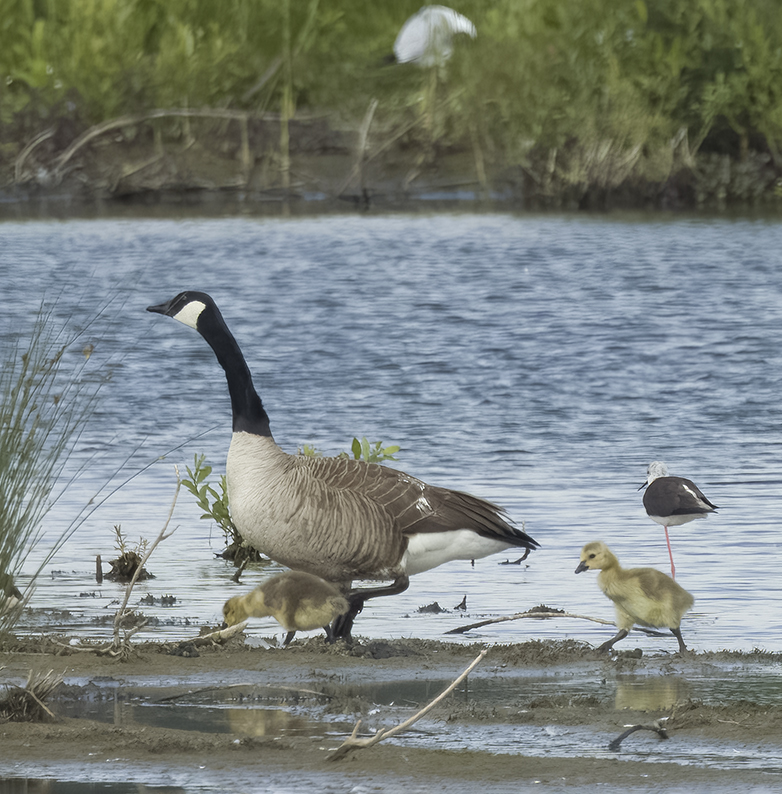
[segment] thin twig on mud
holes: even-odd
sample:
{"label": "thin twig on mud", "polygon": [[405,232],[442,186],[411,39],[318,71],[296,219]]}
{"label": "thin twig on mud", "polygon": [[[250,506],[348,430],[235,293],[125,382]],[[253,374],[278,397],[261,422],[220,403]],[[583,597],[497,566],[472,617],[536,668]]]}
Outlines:
{"label": "thin twig on mud", "polygon": [[70,649],[76,651],[90,651],[102,655],[126,658],[131,651],[130,638],[144,627],[148,621],[145,620],[125,632],[124,637],[120,638],[120,631],[122,623],[132,591],[140,573],[155,549],[161,542],[167,539],[176,531],[176,527],[169,532],[167,531],[173,515],[181,486],[181,480],[178,468],[175,465],[176,485],[175,492],[165,524],[156,538],[150,545],[127,586],[124,599],[115,616],[114,623],[114,635],[111,642],[101,646],[79,646],[65,645]]}
{"label": "thin twig on mud", "polygon": [[424,716],[460,684],[487,654],[489,649],[485,648],[457,678],[438,696],[418,712],[407,720],[392,728],[388,729],[380,728],[373,737],[357,738],[358,731],[361,725],[361,719],[357,722],[350,737],[346,740],[328,756],[328,760],[334,761],[343,758],[352,750],[371,746],[378,743],[407,729]]}
{"label": "thin twig on mud", "polygon": [[[581,619],[605,625],[616,626],[615,622],[589,616],[554,610],[546,611],[533,609],[520,613],[488,619],[449,630],[444,634],[462,634],[474,629],[480,628],[487,625],[522,619],[533,619],[566,618]],[[640,631],[652,636],[665,636],[664,633],[634,625],[633,630]]]}
{"label": "thin twig on mud", "polygon": [[657,733],[660,738],[665,740],[669,738],[666,730],[662,723],[668,718],[662,718],[648,724],[638,724],[630,726],[620,735],[609,743],[608,749],[612,751],[618,751],[623,740],[633,733],[640,730],[646,730]]}
{"label": "thin twig on mud", "polygon": [[246,628],[248,621],[246,620],[242,622],[226,628],[217,630],[208,634],[202,635],[186,641],[194,645],[199,646],[221,643],[240,633]]}
{"label": "thin twig on mud", "polygon": [[127,586],[124,600],[117,613],[114,626],[115,632],[115,639],[118,637],[121,618],[126,608],[135,584],[138,579],[140,574],[154,550],[163,541],[170,537],[176,531],[175,527],[171,532],[167,532],[175,507],[181,486],[181,481],[178,468],[175,465],[176,483],[175,492],[169,512],[165,524],[156,538],[150,545]]}

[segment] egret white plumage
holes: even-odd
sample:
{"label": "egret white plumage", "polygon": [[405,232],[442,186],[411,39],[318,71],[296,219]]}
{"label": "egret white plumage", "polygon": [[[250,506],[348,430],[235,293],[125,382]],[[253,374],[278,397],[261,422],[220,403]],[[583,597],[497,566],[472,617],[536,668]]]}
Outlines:
{"label": "egret white plumage", "polygon": [[428,5],[423,7],[406,21],[400,31],[394,44],[394,55],[398,63],[414,62],[423,68],[442,65],[451,57],[453,50],[453,39],[456,34],[465,34],[475,39],[477,32],[475,26],[469,19],[451,8],[440,5]]}

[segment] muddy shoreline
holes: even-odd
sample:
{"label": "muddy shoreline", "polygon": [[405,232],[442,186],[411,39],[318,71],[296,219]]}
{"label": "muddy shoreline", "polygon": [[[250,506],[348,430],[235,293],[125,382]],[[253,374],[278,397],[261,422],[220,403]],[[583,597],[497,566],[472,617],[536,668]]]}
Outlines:
{"label": "muddy shoreline", "polygon": [[778,174],[767,154],[738,161],[727,155],[706,154],[678,164],[656,180],[630,174],[620,179],[601,172],[577,178],[553,167],[548,151],[532,151],[524,161],[513,162],[466,145],[444,145],[402,135],[393,128],[373,128],[369,138],[350,125],[322,114],[290,121],[290,150],[284,159],[277,150],[280,120],[269,118],[194,119],[184,127],[179,118],[167,119],[165,136],[152,118],[127,116],[80,132],[67,118],[56,120],[48,131],[19,146],[15,159],[0,160],[0,218],[39,217],[89,217],[128,213],[194,211],[203,213],[281,215],[309,212],[474,210],[535,211],[598,211],[747,212],[778,217],[781,197]]}
{"label": "muddy shoreline", "polygon": [[[248,646],[241,635],[222,645],[199,648],[198,655],[181,656],[178,643],[139,644],[125,661],[71,649],[68,637],[7,641],[0,656],[0,679],[6,691],[24,684],[30,670],[62,672],[65,681],[48,702],[56,720],[41,723],[10,722],[0,725],[0,778],[33,776],[31,770],[63,769],[90,779],[121,779],[159,782],[162,769],[177,768],[186,779],[197,769],[205,777],[227,774],[237,791],[258,775],[283,787],[286,781],[313,779],[378,785],[387,790],[415,785],[427,790],[467,790],[478,781],[499,792],[527,783],[554,789],[596,784],[608,790],[654,785],[762,788],[782,786],[782,766],[758,767],[682,763],[674,754],[693,743],[714,741],[769,747],[782,753],[782,705],[771,696],[754,703],[742,696],[726,696],[722,702],[694,699],[670,689],[672,679],[740,679],[743,675],[779,678],[781,655],[763,652],[643,656],[630,649],[608,657],[578,642],[533,642],[493,647],[466,682],[406,734],[331,762],[329,755],[362,719],[361,736],[400,723],[432,699],[470,663],[484,646],[412,640],[368,641],[327,647],[319,637],[295,643],[287,650]],[[220,705],[235,721],[200,730],[175,719],[164,725],[145,718],[157,708],[199,704]],[[544,736],[543,744],[530,753],[523,747],[472,746],[469,738],[490,730],[511,733],[523,729]],[[666,695],[658,702],[622,702],[612,685],[623,680],[662,683]],[[564,755],[547,749],[544,735],[588,730],[583,750]],[[626,738],[617,752],[608,752],[606,739],[620,735],[628,724],[648,724],[661,718],[670,738],[665,742],[646,730]],[[317,719],[326,729],[295,729],[303,719]],[[466,744],[455,751],[452,740],[455,733],[468,737]],[[544,679],[548,694],[541,695],[534,684]]]}

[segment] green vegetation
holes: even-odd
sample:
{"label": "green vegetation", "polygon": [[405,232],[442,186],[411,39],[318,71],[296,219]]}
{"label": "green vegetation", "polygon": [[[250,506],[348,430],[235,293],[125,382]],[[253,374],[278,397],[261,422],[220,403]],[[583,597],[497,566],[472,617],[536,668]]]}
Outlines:
{"label": "green vegetation", "polygon": [[247,546],[231,519],[229,508],[227,486],[225,474],[220,476],[217,490],[207,481],[212,472],[212,467],[206,463],[204,454],[195,454],[193,467],[186,466],[187,477],[182,479],[182,486],[192,494],[203,512],[200,518],[214,521],[223,532],[227,549],[223,556],[236,561],[247,556],[254,557],[258,556],[256,551]]}
{"label": "green vegetation", "polygon": [[[200,518],[214,521],[223,532],[227,549],[221,555],[227,559],[231,559],[237,567],[247,561],[261,561],[261,555],[244,540],[232,520],[230,515],[226,475],[220,475],[217,488],[213,487],[208,480],[212,472],[212,467],[205,463],[205,454],[195,454],[193,467],[186,466],[187,477],[183,479],[181,484],[192,494],[203,513]],[[387,460],[397,460],[394,456],[401,447],[394,445],[383,447],[381,441],[371,442],[363,437],[353,439],[350,453],[342,452],[336,457],[362,459],[371,463],[381,463]],[[299,454],[311,457],[322,457],[323,453],[310,444],[299,449]]]}
{"label": "green vegetation", "polygon": [[[0,369],[0,573],[4,578],[16,576],[33,550],[39,545],[43,536],[42,521],[63,491],[55,491],[69,457],[94,407],[100,383],[84,376],[91,347],[85,347],[83,355],[74,351],[74,357],[67,354],[76,338],[67,338],[64,331],[56,326],[51,313],[42,312],[35,324],[28,342],[18,341],[5,356]],[[82,519],[78,517],[53,540],[45,558],[38,568],[39,572],[77,527]],[[0,630],[11,627],[18,616],[18,608],[7,609],[0,603]]]}
{"label": "green vegetation", "polygon": [[[370,442],[364,436],[360,440],[354,437],[351,446],[351,451],[354,459],[359,460],[364,460],[370,463],[381,463],[387,460],[398,460],[394,456],[400,449],[398,445],[393,445],[386,447],[382,447],[382,441]],[[337,456],[341,458],[350,458],[349,453],[343,452]]]}
{"label": "green vegetation", "polygon": [[[462,150],[474,156],[479,176],[498,170],[523,173],[541,196],[596,194],[625,182],[664,184],[680,171],[692,174],[696,188],[715,198],[751,200],[769,189],[782,167],[782,18],[777,0],[502,0],[455,0],[450,4],[476,23],[478,39],[462,42],[437,82],[412,65],[389,67],[381,64],[404,20],[421,6],[421,0],[382,3],[360,0],[5,0],[0,25],[0,160],[9,165],[31,138],[56,121],[57,132],[70,135],[61,148],[88,126],[124,114],[160,108],[220,108],[279,113],[279,139],[266,144],[275,147],[284,184],[288,174],[289,120],[295,113],[324,113],[336,124],[357,130],[372,98],[379,100],[373,123],[374,133],[421,149],[430,160],[444,150]],[[187,136],[191,120],[154,121],[156,134]]]}

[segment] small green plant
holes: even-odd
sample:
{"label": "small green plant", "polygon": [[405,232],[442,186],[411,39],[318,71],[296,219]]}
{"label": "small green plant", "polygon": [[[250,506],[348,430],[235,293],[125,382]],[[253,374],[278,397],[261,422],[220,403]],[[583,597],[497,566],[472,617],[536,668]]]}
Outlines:
{"label": "small green plant", "polygon": [[315,457],[317,458],[325,456],[323,452],[312,445],[308,444],[304,444],[303,446],[298,449],[298,454],[310,457]]}
{"label": "small green plant", "polygon": [[202,511],[201,518],[214,521],[223,531],[226,547],[220,556],[232,560],[237,567],[248,562],[260,562],[263,558],[258,551],[245,542],[232,520],[230,514],[226,476],[221,474],[216,488],[208,481],[213,469],[206,463],[204,454],[195,454],[193,467],[186,466],[187,477],[182,479],[182,485],[193,495]]}
{"label": "small green plant", "polygon": [[[352,442],[351,449],[353,458],[357,460],[363,460],[370,463],[381,463],[387,460],[398,460],[394,456],[401,448],[397,445],[391,445],[387,447],[382,446],[383,441],[369,442],[365,436],[360,439],[354,437]],[[346,452],[341,452],[337,457],[344,458],[349,458],[350,454]]]}
{"label": "small green plant", "polygon": [[193,468],[186,466],[187,478],[183,478],[182,485],[193,494],[200,508],[204,511],[201,518],[214,520],[223,531],[227,539],[233,537],[237,532],[230,515],[225,474],[220,476],[219,483],[219,492],[206,480],[212,473],[212,467],[206,464],[204,454],[195,454]]}
{"label": "small green plant", "polygon": [[[227,548],[220,556],[233,560],[237,567],[248,561],[259,561],[263,559],[259,552],[247,544],[231,519],[226,479],[225,475],[220,475],[216,489],[208,480],[214,468],[206,463],[204,454],[195,454],[193,467],[186,466],[187,477],[182,479],[182,485],[193,495],[202,511],[201,518],[214,521],[223,532]],[[387,460],[397,460],[394,456],[401,448],[395,444],[383,448],[383,441],[370,442],[364,436],[360,439],[354,437],[351,446],[351,452],[340,452],[337,457],[361,460],[371,463],[381,463]],[[312,445],[306,444],[298,449],[298,455],[317,458],[323,457],[323,452]]]}

